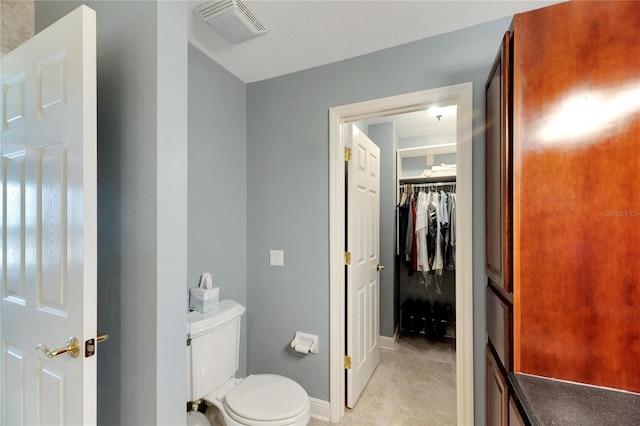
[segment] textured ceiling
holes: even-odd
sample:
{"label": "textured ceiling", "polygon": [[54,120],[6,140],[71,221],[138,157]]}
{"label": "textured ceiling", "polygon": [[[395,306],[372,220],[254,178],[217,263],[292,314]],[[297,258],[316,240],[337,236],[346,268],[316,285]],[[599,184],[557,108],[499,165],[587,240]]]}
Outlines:
{"label": "textured ceiling", "polygon": [[[266,34],[232,45],[224,39],[196,15],[189,13],[189,41],[222,66],[246,83],[258,81],[325,64],[334,62],[451,31],[553,4],[559,1],[526,1],[522,0],[500,1],[471,0],[437,1],[426,0],[416,1],[395,0],[389,1],[358,0],[354,1],[329,1],[299,0],[279,1],[263,0],[259,1],[245,1],[268,29]],[[203,1],[189,1],[188,6],[190,11]]]}

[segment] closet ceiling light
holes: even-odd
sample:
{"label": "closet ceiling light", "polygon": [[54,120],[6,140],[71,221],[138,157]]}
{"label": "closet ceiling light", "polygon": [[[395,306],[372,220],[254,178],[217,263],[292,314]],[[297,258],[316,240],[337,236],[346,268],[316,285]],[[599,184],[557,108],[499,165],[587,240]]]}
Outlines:
{"label": "closet ceiling light", "polygon": [[430,116],[436,118],[439,122],[443,118],[447,117],[448,118],[455,117],[457,110],[457,105],[448,105],[446,106],[432,106],[428,108],[426,112]]}
{"label": "closet ceiling light", "polygon": [[435,106],[433,106],[427,109],[427,114],[429,115],[437,118],[438,116],[442,117],[442,108]]}

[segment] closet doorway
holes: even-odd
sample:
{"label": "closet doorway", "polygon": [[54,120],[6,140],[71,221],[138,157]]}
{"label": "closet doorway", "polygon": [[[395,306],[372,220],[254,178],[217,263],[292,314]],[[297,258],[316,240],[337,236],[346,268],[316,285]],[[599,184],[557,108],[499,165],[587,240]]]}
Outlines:
{"label": "closet doorway", "polygon": [[457,202],[457,228],[458,232],[456,262],[455,292],[456,318],[456,403],[458,424],[472,424],[474,417],[473,372],[473,323],[472,314],[473,304],[472,279],[472,82],[457,85],[331,108],[329,112],[330,133],[329,138],[330,162],[329,166],[330,186],[330,392],[329,417],[332,422],[339,422],[344,415],[345,387],[344,361],[345,349],[345,272],[344,268],[345,226],[345,194],[344,179],[345,173],[344,152],[345,144],[343,128],[345,124],[425,110],[432,106],[457,106],[456,130],[457,176],[456,182]]}

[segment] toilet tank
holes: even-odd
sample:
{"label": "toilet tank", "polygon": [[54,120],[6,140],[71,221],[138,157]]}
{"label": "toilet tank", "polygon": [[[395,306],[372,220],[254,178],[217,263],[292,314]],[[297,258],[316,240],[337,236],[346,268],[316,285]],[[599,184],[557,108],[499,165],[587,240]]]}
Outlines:
{"label": "toilet tank", "polygon": [[234,376],[239,367],[240,322],[246,308],[233,300],[222,300],[216,310],[203,314],[195,311],[188,313],[187,334],[189,345],[187,351],[188,383],[189,401],[197,401],[205,396]]}

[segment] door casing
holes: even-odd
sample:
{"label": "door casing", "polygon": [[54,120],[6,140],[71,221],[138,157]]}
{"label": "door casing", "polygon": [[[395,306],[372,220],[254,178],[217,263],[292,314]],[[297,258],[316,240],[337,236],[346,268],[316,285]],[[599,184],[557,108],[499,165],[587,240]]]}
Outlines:
{"label": "door casing", "polygon": [[456,315],[457,333],[456,368],[457,424],[474,424],[473,333],[473,284],[472,219],[472,157],[473,87],[471,82],[460,84],[335,107],[329,109],[329,154],[330,256],[330,387],[329,416],[331,422],[338,423],[344,417],[345,385],[344,363],[346,321],[344,312],[345,302],[344,250],[345,244],[345,195],[344,178],[345,174],[344,153],[345,142],[341,128],[345,123],[423,110],[432,105],[457,105],[457,176],[458,226],[456,274]]}

